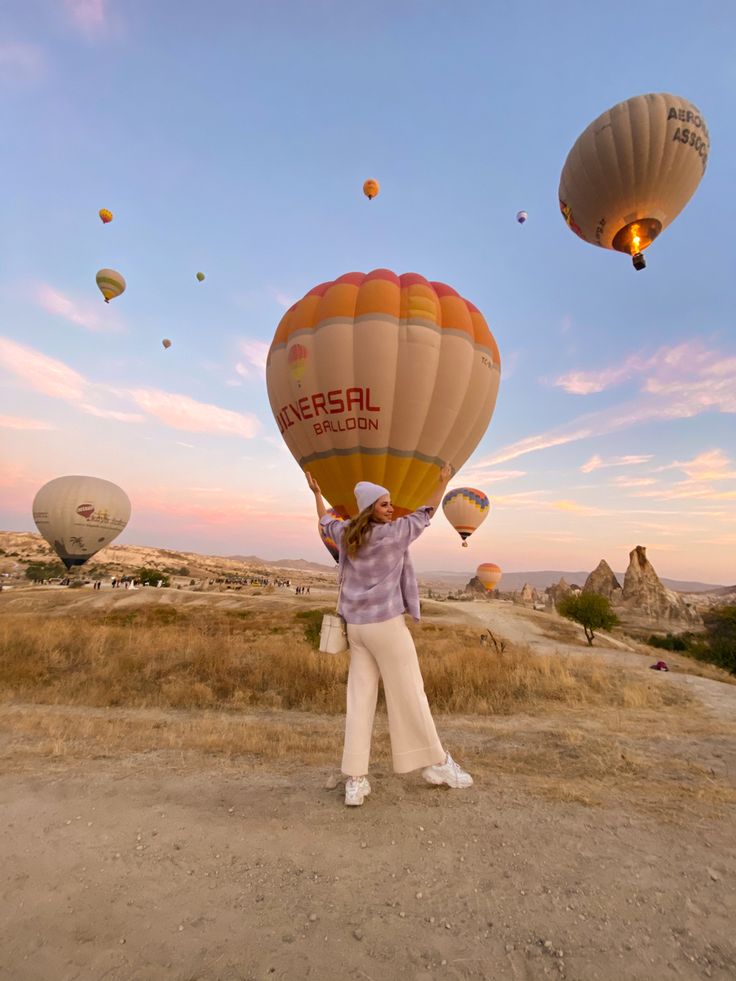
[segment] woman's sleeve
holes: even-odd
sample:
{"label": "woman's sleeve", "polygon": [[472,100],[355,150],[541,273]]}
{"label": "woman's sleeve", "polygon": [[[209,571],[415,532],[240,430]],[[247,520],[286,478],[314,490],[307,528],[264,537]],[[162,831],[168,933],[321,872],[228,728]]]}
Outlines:
{"label": "woman's sleeve", "polygon": [[410,514],[397,519],[392,525],[395,539],[404,549],[417,539],[428,526],[433,509],[430,507],[424,506]]}

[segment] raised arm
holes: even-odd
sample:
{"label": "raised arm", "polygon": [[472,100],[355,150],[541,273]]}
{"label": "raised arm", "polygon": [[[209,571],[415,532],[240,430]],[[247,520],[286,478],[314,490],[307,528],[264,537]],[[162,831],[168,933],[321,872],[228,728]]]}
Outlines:
{"label": "raised arm", "polygon": [[314,477],[307,470],[306,475],[309,488],[313,492],[318,515],[318,519],[321,519],[327,512],[322,496],[320,488]]}
{"label": "raised arm", "polygon": [[438,482],[433,492],[425,503],[424,507],[431,507],[435,513],[439,506],[444,495],[447,485],[453,474],[454,470],[450,464],[446,462],[441,469],[438,478]]}

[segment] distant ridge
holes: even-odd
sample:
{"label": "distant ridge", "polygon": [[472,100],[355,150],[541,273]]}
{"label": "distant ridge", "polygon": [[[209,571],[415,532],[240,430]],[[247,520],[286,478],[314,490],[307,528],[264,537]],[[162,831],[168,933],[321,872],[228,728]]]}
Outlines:
{"label": "distant ridge", "polygon": [[321,572],[328,572],[336,570],[337,566],[336,563],[331,565],[317,563],[302,559],[291,559],[267,560],[256,556],[230,555],[225,557],[230,561],[242,562],[251,565],[257,565],[267,567],[274,567],[306,571]]}
{"label": "distant ridge", "polygon": [[[504,572],[500,585],[500,592],[511,592],[519,590],[527,583],[538,590],[542,590],[564,578],[567,583],[583,586],[589,574],[585,571],[542,570],[522,572]],[[462,588],[474,575],[472,569],[465,573],[442,571],[417,572],[418,580],[425,585],[444,585],[448,588]],[[732,587],[724,587],[719,584],[709,584],[696,581],[681,581],[660,577],[660,581],[668,588],[680,592],[696,593],[723,590],[724,594],[728,593]],[[623,584],[624,572],[615,572],[617,579]]]}

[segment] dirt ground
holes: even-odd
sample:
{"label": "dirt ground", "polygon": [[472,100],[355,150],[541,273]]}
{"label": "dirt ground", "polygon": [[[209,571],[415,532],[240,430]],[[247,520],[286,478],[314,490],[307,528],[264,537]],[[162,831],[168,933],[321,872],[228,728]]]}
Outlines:
{"label": "dirt ground", "polygon": [[[736,687],[672,672],[657,683],[686,685],[697,702],[679,727],[645,715],[512,717],[484,720],[442,716],[437,721],[444,742],[477,777],[467,792],[429,787],[418,774],[398,778],[390,772],[383,719],[378,721],[380,751],[371,773],[373,793],[362,808],[344,808],[337,771],[323,765],[225,758],[156,745],[155,732],[186,713],[138,712],[154,734],[146,752],[93,751],[77,754],[37,752],[29,722],[48,707],[7,705],[0,708],[0,902],[0,979],[11,981],[158,981],[261,981],[267,979],[418,981],[439,979],[651,981],[655,979],[736,979]],[[545,622],[507,611],[495,624],[544,650]],[[630,671],[649,670],[646,658],[612,646],[605,651]],[[573,639],[568,645],[581,656],[597,656]],[[468,623],[473,610],[446,614]],[[546,650],[560,649],[561,641],[547,638]],[[341,720],[327,718],[319,725],[337,727]],[[266,727],[269,716],[251,716]]]}

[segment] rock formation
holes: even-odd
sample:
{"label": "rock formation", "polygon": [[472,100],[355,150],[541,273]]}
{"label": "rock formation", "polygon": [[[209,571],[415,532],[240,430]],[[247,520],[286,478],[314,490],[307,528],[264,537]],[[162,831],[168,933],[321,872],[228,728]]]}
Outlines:
{"label": "rock formation", "polygon": [[623,589],[621,595],[621,605],[630,612],[649,620],[664,621],[680,621],[685,624],[699,622],[699,616],[684,600],[680,595],[664,587],[646,556],[646,547],[637,546],[629,554],[630,562],[625,575]]}
{"label": "rock formation", "polygon": [[525,582],[520,592],[515,592],[513,598],[515,603],[527,606],[533,606],[538,599],[538,595],[536,590],[529,583]]}
{"label": "rock formation", "polygon": [[550,599],[553,606],[557,607],[563,599],[573,594],[573,590],[563,577],[557,583],[547,588],[547,594]]}
{"label": "rock formation", "polygon": [[613,604],[617,603],[622,598],[622,588],[615,575],[606,561],[602,559],[597,567],[588,577],[583,587],[582,593],[594,593],[605,597]]}

